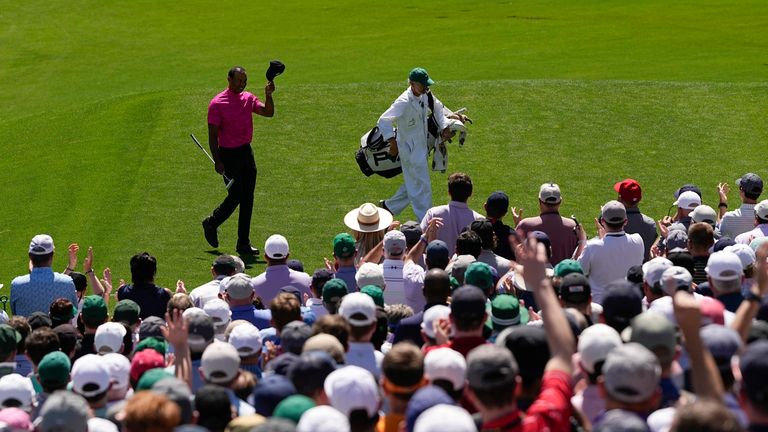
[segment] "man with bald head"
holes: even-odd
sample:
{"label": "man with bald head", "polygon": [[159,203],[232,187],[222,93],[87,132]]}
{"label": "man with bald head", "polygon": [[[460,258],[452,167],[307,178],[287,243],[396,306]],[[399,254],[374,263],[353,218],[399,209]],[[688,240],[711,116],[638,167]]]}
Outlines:
{"label": "man with bald head", "polygon": [[253,94],[244,91],[247,84],[247,74],[244,68],[236,66],[228,71],[228,87],[213,98],[208,108],[209,147],[214,160],[216,173],[225,175],[234,181],[224,201],[202,223],[206,240],[214,248],[218,247],[218,226],[225,222],[239,205],[238,234],[236,250],[239,254],[254,255],[259,253],[258,249],[252,247],[250,240],[250,227],[257,171],[251,146],[253,131],[253,113],[265,117],[272,117],[274,113],[274,105],[272,97],[275,87],[273,82],[268,82],[265,88],[265,101],[263,102]]}
{"label": "man with bald head", "polygon": [[449,274],[444,270],[440,268],[432,268],[425,273],[424,280],[423,293],[426,300],[426,304],[422,310],[411,317],[401,320],[398,327],[395,332],[393,344],[404,341],[410,341],[420,347],[422,346],[424,342],[421,336],[421,325],[424,315],[424,311],[435,305],[447,305],[447,300],[451,293],[450,280]]}

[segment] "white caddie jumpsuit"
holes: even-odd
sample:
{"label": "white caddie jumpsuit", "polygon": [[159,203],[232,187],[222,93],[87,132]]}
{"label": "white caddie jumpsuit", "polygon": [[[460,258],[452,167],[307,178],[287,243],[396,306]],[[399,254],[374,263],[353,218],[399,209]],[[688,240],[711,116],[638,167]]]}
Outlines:
{"label": "white caddie jumpsuit", "polygon": [[[404,183],[393,196],[385,201],[386,205],[393,214],[398,214],[404,210],[410,201],[417,219],[421,220],[432,205],[432,196],[428,165],[428,141],[429,135],[427,123],[429,113],[428,98],[426,93],[416,97],[409,86],[380,117],[377,125],[382,134],[385,141],[395,136],[394,126],[397,125],[397,139],[399,155],[401,161]],[[446,128],[446,117],[442,115],[435,115],[439,132]],[[435,112],[443,114],[444,110],[443,104],[433,95]]]}

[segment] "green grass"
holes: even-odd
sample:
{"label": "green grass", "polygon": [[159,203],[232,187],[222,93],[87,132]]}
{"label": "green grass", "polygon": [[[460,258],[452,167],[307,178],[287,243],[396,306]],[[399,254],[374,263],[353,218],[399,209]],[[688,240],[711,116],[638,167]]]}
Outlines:
{"label": "green grass", "polygon": [[[666,213],[676,186],[691,181],[703,187],[705,203],[716,204],[715,185],[751,170],[768,176],[762,156],[768,142],[768,33],[768,4],[761,2],[634,2],[431,1],[378,4],[344,0],[325,5],[304,0],[269,4],[233,2],[14,2],[0,0],[0,135],[4,144],[0,180],[3,197],[0,213],[0,284],[26,272],[26,245],[34,233],[50,232],[59,247],[55,268],[64,268],[66,244],[94,245],[97,269],[110,265],[117,278],[128,278],[128,259],[144,249],[159,257],[158,283],[171,287],[181,277],[192,287],[207,280],[213,255],[203,239],[200,221],[223,197],[223,188],[207,161],[187,136],[193,132],[205,143],[207,101],[224,87],[227,67],[240,63],[250,70],[250,91],[263,96],[263,72],[269,59],[281,58],[288,68],[277,80],[275,119],[255,118],[254,150],[259,171],[252,234],[259,247],[270,233],[284,233],[310,273],[331,252],[331,236],[344,230],[343,214],[362,203],[388,197],[402,180],[363,177],[352,158],[360,137],[403,89],[408,69],[423,64],[437,81],[434,93],[451,108],[468,107],[474,122],[465,148],[450,148],[449,169],[469,172],[476,185],[470,205],[480,211],[484,197],[496,189],[506,190],[514,204],[534,215],[539,183],[558,181],[565,196],[562,214],[576,214],[584,223],[597,214],[602,203],[614,197],[613,182],[631,176],[644,186],[643,210],[656,218]],[[220,229],[221,253],[234,251],[235,217]],[[432,173],[435,205],[447,201],[446,174]],[[251,264],[250,275],[263,271],[263,262]],[[413,218],[409,209],[400,219]]]}

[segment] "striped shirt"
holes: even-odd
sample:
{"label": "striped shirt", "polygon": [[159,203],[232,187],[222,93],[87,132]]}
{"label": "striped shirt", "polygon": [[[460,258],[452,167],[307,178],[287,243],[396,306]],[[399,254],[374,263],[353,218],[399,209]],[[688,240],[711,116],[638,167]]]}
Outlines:
{"label": "striped shirt", "polygon": [[733,239],[738,235],[751,230],[755,227],[755,215],[754,208],[756,204],[742,204],[740,208],[727,212],[724,214],[720,223],[720,231],[723,236]]}
{"label": "striped shirt", "polygon": [[74,304],[78,304],[74,282],[70,276],[55,272],[49,267],[34,267],[30,274],[17,277],[12,281],[10,298],[12,315],[28,316],[35,312],[41,312],[48,313],[52,302],[60,298],[68,299]]}

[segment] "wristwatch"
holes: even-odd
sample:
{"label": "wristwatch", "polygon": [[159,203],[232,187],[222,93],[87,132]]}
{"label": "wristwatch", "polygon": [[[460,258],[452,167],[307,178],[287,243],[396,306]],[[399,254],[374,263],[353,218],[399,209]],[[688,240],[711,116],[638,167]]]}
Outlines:
{"label": "wristwatch", "polygon": [[751,291],[748,291],[744,297],[744,300],[754,302],[761,303],[763,299],[762,296]]}

